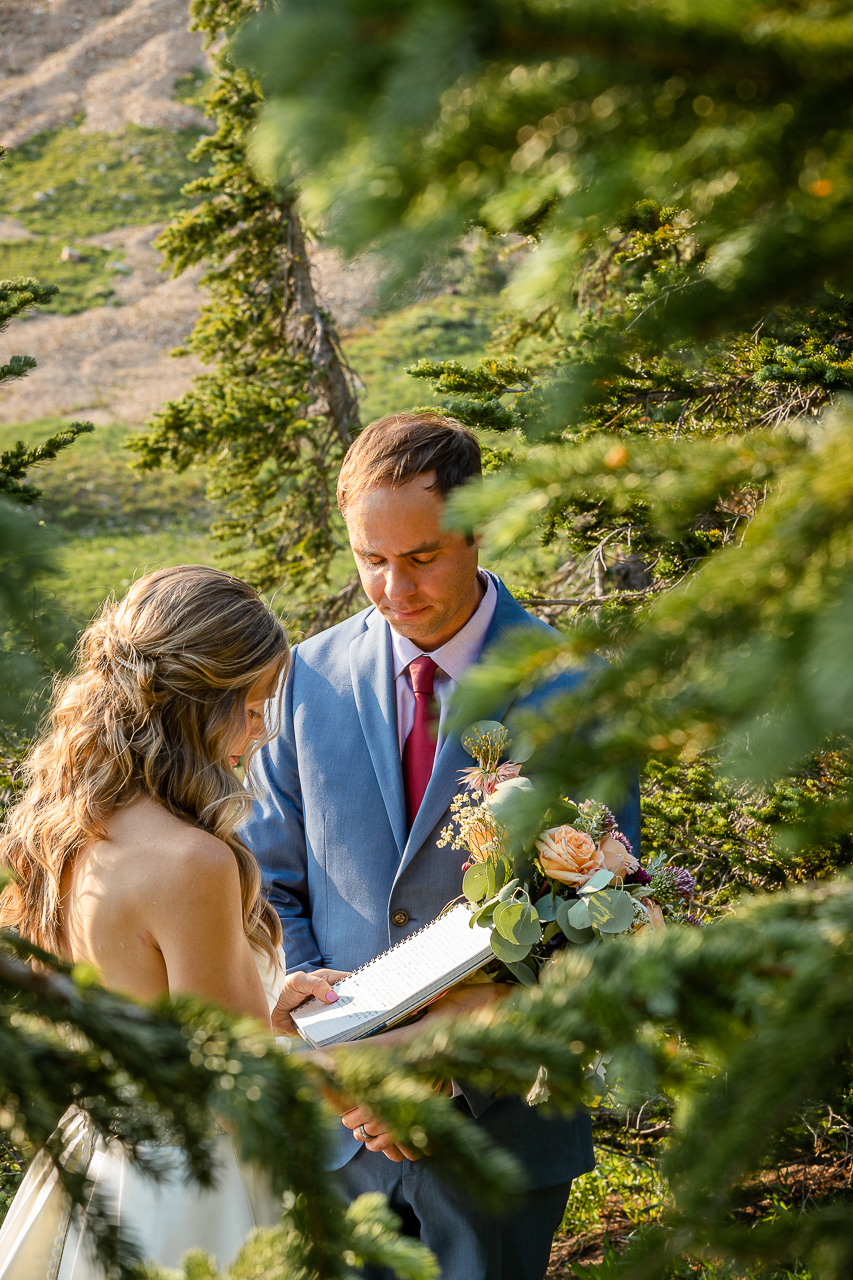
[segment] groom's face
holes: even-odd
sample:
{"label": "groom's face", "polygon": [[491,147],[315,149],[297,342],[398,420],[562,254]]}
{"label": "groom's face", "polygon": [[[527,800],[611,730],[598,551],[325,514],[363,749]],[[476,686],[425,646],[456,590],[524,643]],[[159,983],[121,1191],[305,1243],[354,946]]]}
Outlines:
{"label": "groom's face", "polygon": [[444,501],[428,487],[435,481],[435,473],[426,473],[401,486],[376,486],[355,497],[347,506],[345,518],[351,544],[365,594],[394,629],[428,652],[440,647],[463,627],[476,609],[482,594],[477,577],[478,549],[457,532],[442,528]]}

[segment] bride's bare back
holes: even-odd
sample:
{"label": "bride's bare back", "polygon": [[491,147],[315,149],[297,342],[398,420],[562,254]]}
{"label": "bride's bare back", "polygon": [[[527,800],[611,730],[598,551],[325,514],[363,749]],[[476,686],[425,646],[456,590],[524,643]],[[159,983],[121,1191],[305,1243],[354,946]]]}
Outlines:
{"label": "bride's bare back", "polygon": [[106,986],[147,1001],[161,995],[191,992],[215,1001],[232,1010],[267,1021],[269,1009],[257,966],[243,927],[239,873],[232,851],[224,842],[181,821],[149,797],[141,797],[117,811],[106,821],[108,839],[88,846],[66,867],[61,884],[61,936],[63,952],[75,962],[92,963]]}

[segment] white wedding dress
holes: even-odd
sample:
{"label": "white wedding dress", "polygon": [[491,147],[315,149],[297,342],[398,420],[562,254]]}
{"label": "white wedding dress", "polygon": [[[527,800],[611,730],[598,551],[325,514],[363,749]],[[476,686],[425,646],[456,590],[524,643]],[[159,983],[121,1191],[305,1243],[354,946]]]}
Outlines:
{"label": "white wedding dress", "polygon": [[[138,1172],[118,1143],[93,1140],[92,1128],[83,1112],[71,1108],[61,1123],[66,1167],[85,1171],[96,1189],[110,1206],[124,1234],[135,1242],[146,1260],[175,1269],[189,1249],[201,1249],[213,1256],[219,1269],[231,1264],[254,1225],[271,1226],[278,1222],[282,1208],[262,1174],[237,1159],[231,1137],[220,1128],[211,1138],[217,1170],[214,1187],[206,1191],[187,1181],[182,1148],[162,1145],[149,1149],[164,1174],[157,1181]],[[70,1201],[60,1185],[52,1162],[42,1151],[33,1159],[0,1230],[0,1280],[104,1280],[104,1273],[94,1259],[84,1213],[72,1215]],[[270,1008],[274,1008],[283,979],[258,960]]]}

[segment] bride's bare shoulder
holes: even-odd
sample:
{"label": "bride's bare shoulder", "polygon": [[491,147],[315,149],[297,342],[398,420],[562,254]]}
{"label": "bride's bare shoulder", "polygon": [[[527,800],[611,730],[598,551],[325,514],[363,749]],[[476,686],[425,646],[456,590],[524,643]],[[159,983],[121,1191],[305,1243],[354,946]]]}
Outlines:
{"label": "bride's bare shoulder", "polygon": [[63,887],[65,948],[74,959],[87,959],[99,969],[105,983],[148,999],[177,983],[176,989],[207,990],[195,970],[187,976],[193,964],[215,965],[207,950],[214,940],[225,949],[236,948],[244,940],[239,869],[232,850],[224,842],[173,815],[149,798],[141,798],[113,812],[106,822],[106,838],[92,844],[71,864]]}
{"label": "bride's bare shoulder", "polygon": [[107,821],[108,845],[111,853],[123,862],[132,863],[140,870],[144,867],[148,878],[164,878],[172,884],[185,877],[212,876],[217,879],[239,880],[234,855],[225,842],[173,814],[148,796],[143,796],[114,812]]}

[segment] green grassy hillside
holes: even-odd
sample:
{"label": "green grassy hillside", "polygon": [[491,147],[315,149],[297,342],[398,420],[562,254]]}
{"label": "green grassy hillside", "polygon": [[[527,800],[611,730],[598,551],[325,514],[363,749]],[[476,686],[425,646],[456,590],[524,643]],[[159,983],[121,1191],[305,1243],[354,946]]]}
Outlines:
{"label": "green grassy hillside", "polygon": [[[121,252],[86,244],[86,238],[130,226],[143,226],[166,221],[191,203],[180,190],[204,169],[186,158],[200,135],[198,130],[171,131],[130,126],[117,135],[84,134],[75,126],[43,132],[9,151],[0,166],[0,218],[13,218],[31,234],[31,240],[0,241],[0,277],[31,276],[59,286],[60,292],[43,310],[67,314],[118,301],[112,286],[115,276],[114,262],[121,262]],[[79,252],[80,261],[60,261],[61,249],[67,245]]]}
{"label": "green grassy hillside", "polygon": [[[205,497],[205,476],[201,470],[140,474],[125,443],[135,428],[116,422],[85,436],[32,479],[45,491],[37,514],[55,534],[61,574],[53,588],[77,627],[84,626],[110,591],[120,596],[133,579],[152,568],[180,562],[213,562],[223,549],[208,533],[217,512]],[[345,344],[348,356],[365,384],[361,419],[366,422],[384,413],[433,401],[429,388],[405,375],[405,367],[420,355],[473,361],[480,357],[498,308],[495,297],[473,298],[444,294],[368,323]],[[0,451],[20,439],[36,444],[56,430],[62,420],[53,418],[12,425],[0,424]],[[336,576],[343,578],[351,571],[348,562]]]}
{"label": "green grassy hillside", "polygon": [[[60,574],[49,588],[77,627],[84,626],[110,591],[121,595],[134,577],[153,567],[190,560],[210,562],[216,550],[207,532],[213,512],[204,495],[204,480],[200,474],[145,476],[134,470],[125,442],[132,428],[114,423],[84,437],[31,479],[45,491],[35,510],[45,526],[54,533]],[[61,419],[46,419],[19,425],[0,425],[0,451],[20,439],[36,444],[58,429]]]}
{"label": "green grassy hillside", "polygon": [[[121,305],[113,287],[121,252],[85,243],[90,236],[169,220],[190,203],[180,189],[202,170],[186,158],[200,133],[129,127],[117,135],[85,134],[75,125],[42,133],[10,151],[0,164],[0,217],[16,219],[33,238],[0,243],[0,277],[31,276],[59,286],[60,292],[45,310],[68,314],[103,305]],[[99,427],[34,478],[45,491],[37,513],[55,535],[60,574],[51,589],[70,618],[70,633],[86,624],[108,593],[122,594],[133,579],[149,569],[182,561],[216,561],[223,548],[208,533],[218,514],[205,497],[205,477],[202,471],[141,475],[125,442],[137,427],[116,423]],[[385,413],[435,402],[427,384],[409,378],[404,369],[422,357],[477,362],[498,319],[500,271],[487,278],[462,255],[448,276],[447,291],[379,315],[365,316],[362,325],[344,339],[345,352],[362,383],[361,421],[368,422]],[[19,439],[37,443],[58,427],[59,418],[0,426],[0,449]],[[204,82],[201,71],[182,78],[174,96],[195,101]],[[353,569],[347,556],[333,569],[333,582],[343,582]],[[80,262],[60,261],[61,247],[68,244],[80,254]],[[26,330],[17,330],[16,349],[26,350]],[[516,578],[528,577],[520,561]]]}
{"label": "green grassy hillside", "polygon": [[182,185],[205,170],[186,158],[201,133],[191,128],[177,132],[129,125],[119,134],[85,133],[73,126],[42,132],[9,151],[0,167],[0,212],[18,219],[31,232],[75,239],[125,226],[165,221],[190,202],[181,193]]}

